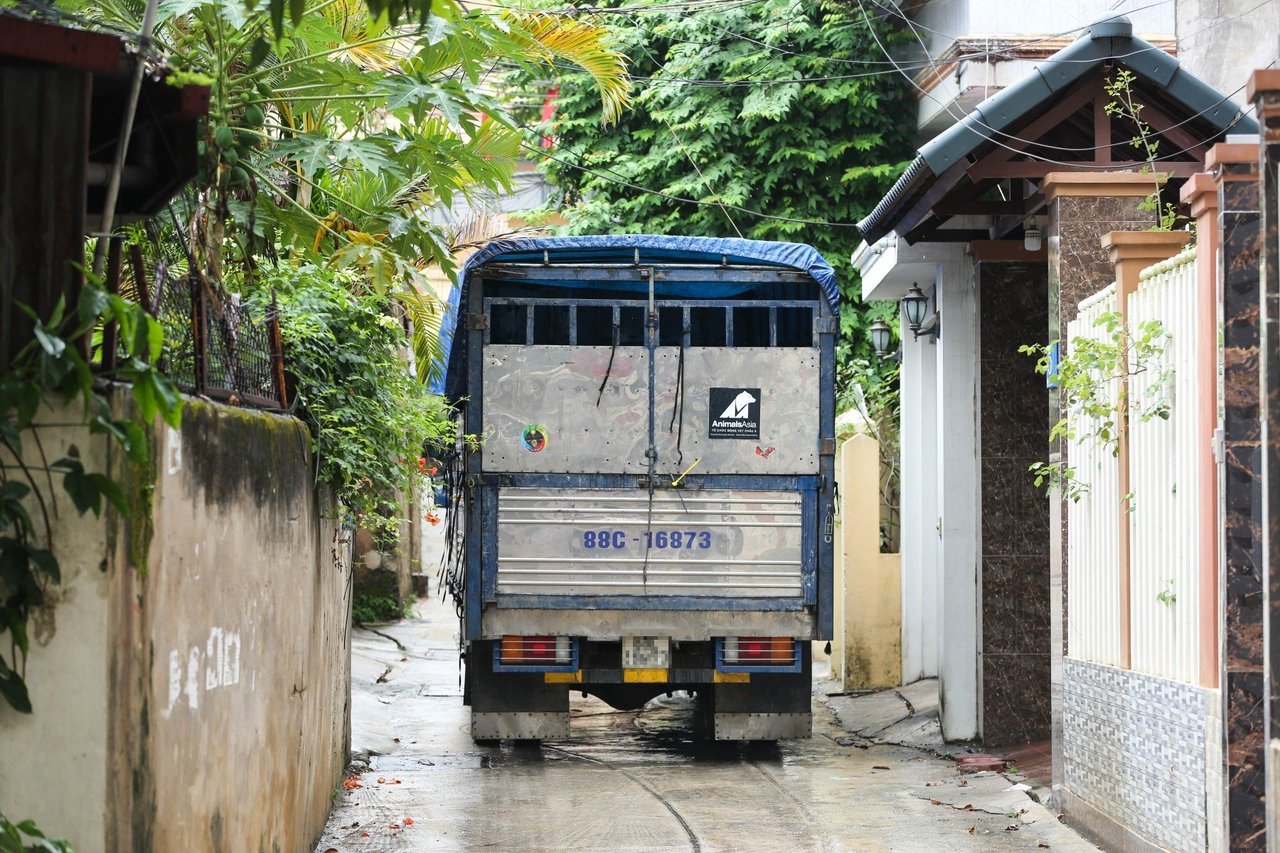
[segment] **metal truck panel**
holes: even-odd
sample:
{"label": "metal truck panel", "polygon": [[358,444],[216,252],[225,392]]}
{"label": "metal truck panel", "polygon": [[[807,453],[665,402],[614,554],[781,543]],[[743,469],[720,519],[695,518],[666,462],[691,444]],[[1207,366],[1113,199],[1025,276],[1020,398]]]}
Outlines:
{"label": "metal truck panel", "polygon": [[655,438],[659,471],[676,477],[698,460],[692,471],[699,474],[819,474],[820,352],[817,348],[755,348],[691,347],[683,349],[683,372],[680,347],[659,347],[655,354]]}
{"label": "metal truck panel", "polygon": [[802,496],[798,493],[711,489],[686,493],[631,490],[500,488],[498,502],[497,594],[586,596],[625,595],[668,596],[713,596],[721,598],[786,598],[802,596],[803,552]]}
{"label": "metal truck panel", "polygon": [[648,353],[644,347],[487,345],[484,350],[483,403],[483,470],[509,472],[644,473],[648,472],[649,386]]}

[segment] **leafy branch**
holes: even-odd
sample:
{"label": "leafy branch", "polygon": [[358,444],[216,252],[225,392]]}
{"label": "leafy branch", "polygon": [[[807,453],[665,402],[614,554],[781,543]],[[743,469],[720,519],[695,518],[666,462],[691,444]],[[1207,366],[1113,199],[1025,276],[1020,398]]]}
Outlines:
{"label": "leafy branch", "polygon": [[[1051,427],[1048,438],[1051,446],[1061,441],[1072,444],[1091,444],[1117,454],[1119,436],[1124,423],[1135,414],[1143,423],[1155,418],[1167,420],[1172,412],[1168,392],[1174,375],[1163,358],[1170,337],[1160,320],[1142,321],[1134,331],[1124,324],[1119,312],[1112,311],[1098,315],[1093,324],[1099,333],[1094,336],[1077,336],[1056,366],[1051,359],[1055,343],[1020,345],[1019,352],[1037,358],[1036,371],[1053,379],[1061,395],[1061,418]],[[1064,461],[1036,462],[1029,467],[1037,487],[1062,490],[1063,495],[1076,502],[1088,492],[1089,484],[1078,477],[1076,469]],[[1140,378],[1145,383],[1135,401],[1131,397],[1132,384]]]}
{"label": "leafy branch", "polygon": [[1161,206],[1160,192],[1166,176],[1155,171],[1155,165],[1158,160],[1160,141],[1150,125],[1140,117],[1145,105],[1136,99],[1133,92],[1133,85],[1137,75],[1126,69],[1119,69],[1114,76],[1104,81],[1104,90],[1111,100],[1103,106],[1106,114],[1112,117],[1125,119],[1133,124],[1136,131],[1129,143],[1138,151],[1145,163],[1140,172],[1153,174],[1154,190],[1139,203],[1139,209],[1154,214],[1155,224],[1152,230],[1163,231],[1173,231],[1185,217],[1181,216],[1171,202]]}

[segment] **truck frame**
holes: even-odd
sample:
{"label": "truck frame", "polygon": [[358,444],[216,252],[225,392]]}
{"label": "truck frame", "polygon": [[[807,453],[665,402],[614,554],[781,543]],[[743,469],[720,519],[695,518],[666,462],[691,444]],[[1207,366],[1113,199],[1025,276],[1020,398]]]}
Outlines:
{"label": "truck frame", "polygon": [[443,390],[461,414],[454,499],[456,547],[442,572],[457,604],[474,740],[567,738],[570,691],[583,691],[625,710],[676,689],[694,693],[716,740],[770,740],[811,735],[811,641],[831,639],[835,505],[834,376],[840,300],[831,267],[808,245],[743,240],[631,236],[512,239],[482,248],[462,269],[442,337],[450,356]]}

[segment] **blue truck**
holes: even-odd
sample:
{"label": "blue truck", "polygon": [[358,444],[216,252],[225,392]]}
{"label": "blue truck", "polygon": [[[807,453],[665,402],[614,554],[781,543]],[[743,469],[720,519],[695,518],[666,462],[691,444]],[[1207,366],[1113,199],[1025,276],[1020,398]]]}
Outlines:
{"label": "blue truck", "polygon": [[471,257],[461,271],[441,336],[449,358],[441,387],[462,419],[453,467],[452,546],[441,574],[458,607],[472,737],[478,741],[567,738],[570,692],[583,691],[621,709],[637,708],[661,693],[682,690],[695,694],[710,730],[721,740],[771,740],[811,735],[811,641],[831,639],[835,506],[834,380],[840,297],[831,265],[807,245],[732,239],[625,235],[514,239],[491,243]]}

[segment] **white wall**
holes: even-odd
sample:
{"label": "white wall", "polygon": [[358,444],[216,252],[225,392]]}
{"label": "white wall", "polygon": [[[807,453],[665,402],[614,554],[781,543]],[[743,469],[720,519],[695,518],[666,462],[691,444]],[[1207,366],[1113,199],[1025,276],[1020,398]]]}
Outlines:
{"label": "white wall", "polygon": [[914,340],[903,323],[901,381],[901,420],[902,524],[901,547],[903,576],[902,591],[903,597],[902,674],[904,683],[938,675],[938,631],[939,627],[937,558],[939,534],[937,529],[936,434],[936,376],[937,344],[929,337]]}
{"label": "white wall", "polygon": [[941,520],[941,536],[938,540],[937,565],[941,580],[939,654],[940,699],[943,735],[948,740],[970,739],[980,735],[978,683],[979,665],[979,562],[980,540],[979,454],[977,420],[979,408],[978,385],[979,352],[977,287],[973,264],[958,245],[941,255],[937,265],[937,302],[942,315],[942,331],[937,346],[936,468],[938,477],[937,503]]}
{"label": "white wall", "polygon": [[1236,91],[1245,85],[1252,71],[1266,66],[1280,57],[1280,2],[1268,0],[1176,0],[1178,51],[1179,59],[1193,74],[1240,105],[1244,105],[1245,91]]}
{"label": "white wall", "polygon": [[[82,853],[105,850],[104,823],[107,817],[107,730],[109,718],[108,673],[110,575],[102,559],[108,551],[106,523],[90,514],[79,517],[57,478],[53,489],[44,488],[53,518],[53,550],[60,563],[62,583],[48,589],[54,607],[38,610],[28,626],[32,643],[25,673],[34,712],[28,715],[16,713],[0,700],[0,807],[13,822],[32,818],[47,834],[72,841]],[[101,436],[91,436],[85,426],[37,426],[49,462],[62,458],[75,446],[89,471],[101,470],[107,444]],[[81,412],[77,407],[46,408],[37,422],[48,425],[76,421]],[[30,434],[23,436],[28,465],[42,464]],[[27,503],[38,528],[42,524],[33,500]],[[8,636],[4,638],[6,658],[10,652]]]}
{"label": "white wall", "polygon": [[1142,37],[1173,35],[1174,30],[1174,12],[1172,3],[1153,4],[1150,0],[1126,0],[1116,3],[1111,0],[1075,0],[1053,3],[1029,3],[1024,0],[969,0],[968,33],[974,36],[993,35],[1052,35],[1077,36],[1079,30],[1104,17],[1123,14],[1133,22],[1135,35]]}

